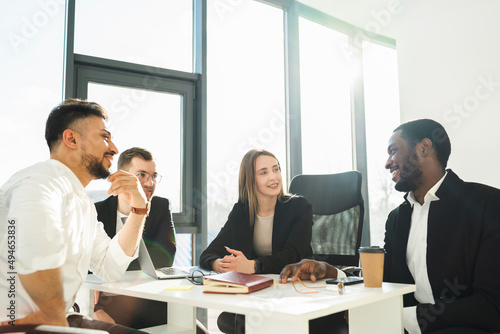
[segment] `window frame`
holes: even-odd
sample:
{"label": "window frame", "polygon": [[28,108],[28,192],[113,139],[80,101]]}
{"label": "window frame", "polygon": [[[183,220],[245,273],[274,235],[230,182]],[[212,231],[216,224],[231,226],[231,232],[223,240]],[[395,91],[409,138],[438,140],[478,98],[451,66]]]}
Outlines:
{"label": "window frame", "polygon": [[[294,0],[255,0],[284,9],[285,53],[286,102],[287,132],[287,166],[289,170],[288,176],[290,181],[293,177],[302,173],[301,103],[300,96],[300,63],[299,52],[300,48],[299,33],[299,17],[309,20],[349,36],[349,43],[347,51],[351,53],[351,59],[359,74],[357,78],[351,85],[351,124],[353,160],[353,169],[360,171],[363,175],[362,192],[366,208],[369,208],[368,185],[367,179],[368,171],[365,118],[363,68],[363,57],[362,42],[365,40],[396,49],[396,40],[362,29]],[[362,245],[370,245],[370,233],[369,210],[365,210],[363,228]]]}
{"label": "window frame", "polygon": [[[198,229],[192,229],[197,227],[194,217],[194,191],[193,168],[195,159],[193,145],[195,86],[198,76],[194,74],[190,75],[177,75],[165,70],[141,65],[133,65],[135,71],[131,71],[131,65],[117,61],[75,54],[74,68],[76,81],[74,97],[88,98],[88,86],[89,82],[159,92],[179,94],[182,98],[181,133],[181,150],[182,154],[181,179],[181,212],[173,214],[173,218],[176,223],[176,229],[180,232],[187,232],[196,233]],[[161,141],[161,137],[154,139]]]}
{"label": "window frame", "polygon": [[[104,83],[139,88],[145,88],[133,86],[135,75],[153,75],[175,86],[184,84],[193,85],[194,89],[192,109],[186,111],[191,117],[183,125],[184,137],[185,143],[190,143],[190,148],[183,147],[183,177],[190,180],[184,187],[193,189],[182,204],[184,209],[190,205],[191,211],[183,213],[184,217],[174,217],[180,233],[193,233],[193,263],[197,262],[197,256],[207,245],[207,174],[206,170],[207,156],[206,72],[207,68],[206,42],[207,0],[193,0],[193,48],[194,74],[93,57],[74,54],[75,0],[67,0],[66,7],[64,77],[64,97],[86,97],[85,91],[78,90],[89,75],[96,80],[101,78],[90,70],[110,73],[118,81]],[[366,207],[368,207],[367,169],[367,153],[365,128],[362,50],[360,41],[364,40],[394,48],[396,44],[395,40],[359,28],[294,0],[254,0],[283,10],[284,19],[285,89],[286,139],[287,150],[286,164],[288,181],[302,172],[301,123],[299,37],[299,16],[349,36],[349,50],[352,54],[352,60],[361,76],[351,85],[351,101],[353,168],[359,170],[364,176],[362,191]],[[369,211],[365,209],[365,216],[362,245],[369,245]]]}
{"label": "window frame", "polygon": [[[203,71],[204,48],[206,36],[202,24],[205,20],[199,18],[205,16],[206,6],[203,6],[203,0],[193,0],[193,34],[195,73],[191,73],[120,61],[78,54],[74,54],[75,8],[75,0],[68,0],[66,4],[65,23],[65,46],[63,95],[65,99],[73,97],[87,98],[88,86],[89,82],[168,93],[181,94],[183,102],[183,112],[181,118],[182,127],[181,154],[181,212],[173,214],[177,233],[193,233],[193,245],[195,244],[194,235],[207,235],[203,231],[207,225],[202,210],[205,199],[206,169],[202,167],[206,157],[206,131],[199,133],[197,129],[206,128],[206,86]],[[195,253],[201,250],[193,248],[192,262],[196,261]],[[195,98],[200,95],[200,99]]]}

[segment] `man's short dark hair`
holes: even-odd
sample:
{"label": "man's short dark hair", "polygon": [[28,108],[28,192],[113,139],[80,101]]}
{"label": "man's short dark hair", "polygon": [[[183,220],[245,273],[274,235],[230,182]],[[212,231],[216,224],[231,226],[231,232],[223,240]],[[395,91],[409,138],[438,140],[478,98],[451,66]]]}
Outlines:
{"label": "man's short dark hair", "polygon": [[62,135],[64,131],[75,126],[78,121],[85,119],[91,116],[97,116],[107,120],[108,116],[105,110],[98,104],[94,102],[89,102],[85,100],[71,98],[64,101],[54,108],[51,111],[46,122],[45,134],[45,138],[49,147],[49,150],[52,151],[56,143],[62,139]]}
{"label": "man's short dark hair", "polygon": [[153,161],[154,159],[153,155],[152,154],[149,150],[143,148],[137,147],[132,147],[122,152],[119,157],[118,162],[118,169],[126,170],[130,164],[133,158],[136,157],[140,158],[146,161]]}
{"label": "man's short dark hair", "polygon": [[406,140],[411,147],[415,147],[419,142],[426,138],[430,140],[437,153],[437,157],[444,170],[447,166],[447,164],[451,151],[451,143],[449,137],[444,128],[440,123],[430,119],[419,119],[402,124],[395,129],[394,132],[402,129],[401,137]]}

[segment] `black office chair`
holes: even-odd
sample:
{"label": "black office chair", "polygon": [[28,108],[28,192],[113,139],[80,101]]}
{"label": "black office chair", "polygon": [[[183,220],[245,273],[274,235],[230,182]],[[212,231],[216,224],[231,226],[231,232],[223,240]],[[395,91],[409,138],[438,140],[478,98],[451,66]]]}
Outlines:
{"label": "black office chair", "polygon": [[[308,199],[312,206],[313,214],[312,248],[314,255],[314,259],[327,262],[341,269],[351,266],[359,267],[359,255],[358,251],[361,241],[364,212],[364,203],[361,192],[362,175],[357,170],[342,173],[318,175],[297,175],[290,182],[289,193],[300,195]],[[353,273],[360,268],[351,268]]]}

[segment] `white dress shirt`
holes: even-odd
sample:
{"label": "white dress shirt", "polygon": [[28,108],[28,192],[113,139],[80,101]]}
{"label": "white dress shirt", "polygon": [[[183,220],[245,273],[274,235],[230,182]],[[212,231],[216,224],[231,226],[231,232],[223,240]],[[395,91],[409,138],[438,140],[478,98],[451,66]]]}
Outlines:
{"label": "white dress shirt", "polygon": [[[427,232],[429,211],[431,202],[440,200],[436,194],[448,172],[428,191],[424,198],[424,203],[421,205],[416,199],[413,192],[410,192],[407,198],[413,209],[411,219],[411,225],[408,239],[406,259],[409,270],[414,279],[416,287],[415,298],[420,303],[427,303],[434,304],[434,299],[428,276],[426,257],[427,251]],[[420,334],[421,332],[417,321],[416,306],[404,308],[404,325],[406,330],[411,334]]]}
{"label": "white dress shirt", "polygon": [[[56,160],[48,160],[25,169],[13,175],[0,189],[0,255],[0,321],[11,320],[9,312],[3,311],[15,304],[14,316],[18,319],[39,310],[23,287],[17,274],[27,275],[42,270],[61,268],[65,301],[67,311],[73,304],[77,293],[89,269],[106,282],[119,280],[132,260],[137,257],[137,250],[133,257],[127,256],[118,243],[118,233],[112,240],[108,237],[101,223],[97,221],[96,209],[78,178],[67,166]],[[8,226],[15,226],[10,239],[4,231],[8,230]],[[14,254],[8,253],[8,246],[12,246],[14,240]],[[9,263],[9,255],[15,256],[15,262]],[[15,283],[15,289],[10,285],[9,278]],[[9,291],[13,293],[11,298]]]}

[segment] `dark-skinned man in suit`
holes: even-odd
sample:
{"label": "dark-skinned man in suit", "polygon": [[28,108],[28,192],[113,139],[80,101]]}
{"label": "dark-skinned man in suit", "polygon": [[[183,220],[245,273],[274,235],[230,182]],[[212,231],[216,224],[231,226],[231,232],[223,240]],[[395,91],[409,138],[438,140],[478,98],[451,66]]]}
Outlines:
{"label": "dark-skinned man in suit", "polygon": [[[416,284],[416,293],[404,296],[404,325],[407,333],[473,334],[500,332],[500,190],[481,184],[462,181],[451,169],[446,169],[451,147],[449,137],[441,124],[429,119],[422,119],[402,124],[395,129],[389,141],[388,150],[389,157],[385,167],[390,171],[396,190],[406,193],[403,203],[390,213],[386,224],[385,243],[386,256],[384,266],[384,281]],[[297,277],[315,279],[329,276],[333,269],[327,264],[309,260],[304,260],[297,264],[288,266],[282,271],[280,281],[285,284],[288,278],[296,279]]]}

